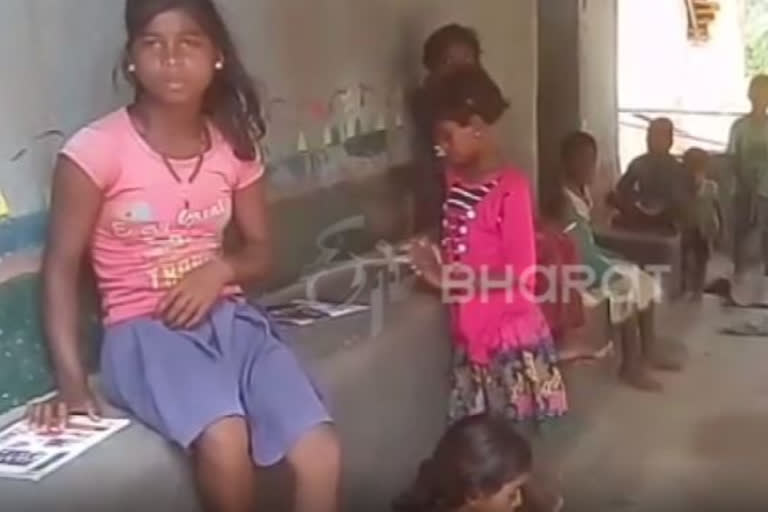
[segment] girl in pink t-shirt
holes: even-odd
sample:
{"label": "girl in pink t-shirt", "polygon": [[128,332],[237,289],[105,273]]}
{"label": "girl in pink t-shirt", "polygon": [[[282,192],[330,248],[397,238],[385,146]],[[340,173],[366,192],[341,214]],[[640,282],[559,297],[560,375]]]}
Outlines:
{"label": "girl in pink t-shirt", "polygon": [[[127,41],[123,71],[136,90],[135,102],[81,129],[62,149],[55,173],[52,200],[50,233],[45,256],[45,326],[54,364],[59,396],[30,409],[30,419],[42,427],[57,428],[73,413],[97,415],[99,409],[78,352],[78,304],[81,260],[88,255],[97,279],[105,327],[101,365],[103,387],[108,399],[163,436],[191,452],[200,494],[207,509],[222,512],[254,509],[254,463],[267,467],[285,458],[296,469],[296,509],[329,512],[335,510],[339,471],[339,447],[324,402],[292,354],[278,338],[267,317],[245,300],[239,284],[264,278],[269,268],[270,244],[266,223],[262,161],[256,143],[264,131],[257,96],[223,21],[212,0],[126,0]],[[240,250],[224,253],[222,240],[230,220],[235,222],[243,241]]]}
{"label": "girl in pink t-shirt", "polygon": [[443,298],[450,303],[456,348],[450,416],[454,420],[472,414],[486,412],[503,415],[513,420],[544,419],[562,415],[567,409],[564,384],[556,362],[556,354],[550,332],[534,297],[536,270],[535,240],[529,184],[525,175],[502,160],[492,129],[507,107],[498,87],[481,68],[458,71],[438,81],[429,91],[429,112],[436,141],[444,151],[450,169],[443,218],[442,243],[439,249],[422,239],[412,244],[411,257],[416,270],[428,283],[443,291]]}

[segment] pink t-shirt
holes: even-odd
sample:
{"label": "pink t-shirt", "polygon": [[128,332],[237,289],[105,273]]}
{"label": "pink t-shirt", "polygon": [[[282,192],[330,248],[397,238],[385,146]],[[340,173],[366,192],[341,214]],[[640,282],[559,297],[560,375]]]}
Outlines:
{"label": "pink t-shirt", "polygon": [[[170,161],[181,182],[176,180],[164,163],[162,157],[151,148],[135,129],[126,109],[120,109],[82,129],[69,140],[61,152],[73,161],[89,176],[102,192],[103,202],[90,243],[91,257],[99,288],[105,324],[110,324],[153,313],[160,299],[191,270],[200,266],[220,254],[224,230],[231,218],[233,192],[251,185],[263,175],[263,166],[259,158],[254,162],[244,162],[238,159],[222,135],[211,126],[211,147],[204,157],[200,172],[190,184],[189,180],[199,159]],[[230,286],[222,292],[228,295],[242,293],[238,287]]]}

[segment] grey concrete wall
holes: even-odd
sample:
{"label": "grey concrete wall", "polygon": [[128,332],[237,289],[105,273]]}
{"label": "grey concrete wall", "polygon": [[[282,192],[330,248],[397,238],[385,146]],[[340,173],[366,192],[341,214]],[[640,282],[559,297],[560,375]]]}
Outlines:
{"label": "grey concrete wall", "polygon": [[[6,0],[0,7],[0,68],[2,72],[0,83],[0,111],[3,121],[0,131],[0,188],[7,199],[13,216],[19,216],[37,211],[46,206],[53,156],[62,139],[55,136],[34,140],[48,130],[60,130],[67,133],[115,105],[119,98],[112,86],[110,72],[117,60],[121,43],[120,19],[120,2],[113,0],[78,0],[74,2],[53,2],[45,0]],[[21,156],[14,159],[23,150],[27,151]]]}
{"label": "grey concrete wall", "polygon": [[[443,21],[459,21],[476,26],[484,38],[489,64],[513,101],[513,108],[504,125],[505,140],[514,158],[525,168],[535,168],[533,91],[535,86],[535,15],[532,0],[510,2],[491,0],[469,6],[466,2],[427,0],[373,0],[273,1],[220,0],[220,4],[232,24],[251,71],[264,85],[262,93],[268,98],[286,100],[273,110],[269,144],[274,156],[285,157],[297,151],[297,133],[302,130],[312,146],[322,138],[323,124],[306,116],[306,105],[325,100],[336,90],[364,83],[372,88],[363,117],[386,114],[390,123],[402,105],[398,98],[404,87],[417,79],[416,60],[423,35]],[[110,78],[123,42],[121,23],[123,0],[78,0],[74,2],[53,2],[49,0],[5,0],[0,7],[0,63],[4,72],[0,87],[0,111],[5,121],[0,129],[0,190],[6,195],[14,215],[30,213],[45,207],[52,157],[61,140],[55,137],[35,142],[34,137],[52,128],[70,134],[75,128],[123,102],[127,95],[115,92]],[[23,158],[10,161],[23,148],[29,149]]]}
{"label": "grey concrete wall", "polygon": [[617,0],[540,0],[538,5],[539,19],[539,91],[538,95],[539,115],[539,160],[542,171],[540,177],[545,180],[558,167],[559,140],[571,130],[583,129],[592,133],[598,141],[600,152],[599,172],[594,192],[601,197],[611,187],[618,175],[617,86],[617,39],[618,17]]}
{"label": "grey concrete wall", "polygon": [[618,0],[582,0],[579,18],[579,95],[580,99],[582,127],[593,134],[597,139],[600,151],[598,173],[593,190],[595,198],[602,198],[612,187],[619,175],[618,140]]}
{"label": "grey concrete wall", "polygon": [[564,135],[580,127],[581,123],[578,14],[579,0],[539,0],[538,5],[538,49],[539,63],[538,74],[539,84],[537,101],[538,107],[538,154],[540,173],[539,178],[545,187],[558,171],[559,163],[559,144]]}

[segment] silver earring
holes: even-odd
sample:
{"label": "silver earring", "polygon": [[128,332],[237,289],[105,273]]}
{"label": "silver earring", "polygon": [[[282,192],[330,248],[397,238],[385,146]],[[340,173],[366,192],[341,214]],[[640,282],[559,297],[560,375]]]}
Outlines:
{"label": "silver earring", "polygon": [[135,64],[131,63],[127,65],[127,70],[129,73],[133,73],[136,71],[136,67]]}
{"label": "silver earring", "polygon": [[215,69],[217,70],[221,70],[224,68],[224,64],[223,61],[220,60],[215,63]]}

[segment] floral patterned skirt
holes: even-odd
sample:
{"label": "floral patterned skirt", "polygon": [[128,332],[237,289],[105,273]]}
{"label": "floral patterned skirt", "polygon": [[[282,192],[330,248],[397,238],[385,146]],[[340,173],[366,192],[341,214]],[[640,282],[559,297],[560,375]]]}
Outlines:
{"label": "floral patterned skirt", "polygon": [[513,421],[535,420],[540,421],[565,415],[568,409],[565,387],[561,373],[557,366],[557,358],[552,339],[548,338],[530,348],[508,348],[498,351],[488,364],[475,364],[469,358],[463,348],[457,347],[455,351],[452,375],[452,386],[448,418],[453,422],[469,415],[484,413],[503,415]]}

